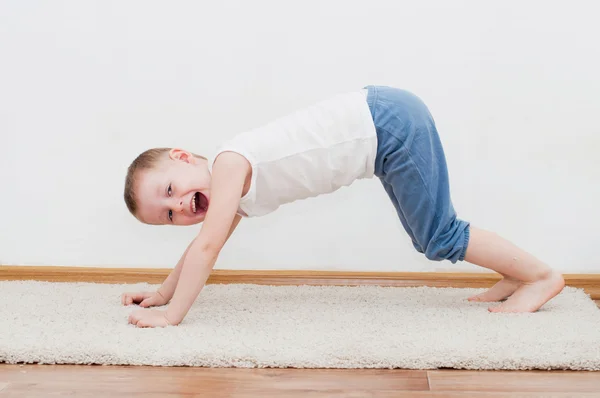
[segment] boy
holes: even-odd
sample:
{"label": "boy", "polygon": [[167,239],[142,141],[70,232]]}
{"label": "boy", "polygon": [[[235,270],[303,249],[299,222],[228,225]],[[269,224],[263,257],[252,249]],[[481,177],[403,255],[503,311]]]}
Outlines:
{"label": "boy", "polygon": [[170,302],[167,310],[145,309],[134,311],[128,321],[139,327],[178,325],[182,321],[203,287],[222,248],[242,218],[256,217],[272,212],[285,203],[332,192],[358,179],[378,177],[392,202],[404,228],[411,238],[415,249],[434,261],[465,261],[499,272],[504,278],[487,291],[468,300],[483,302],[507,300],[498,306],[488,308],[493,312],[533,312],[562,291],[565,285],[563,277],[536,258],[495,234],[474,227],[457,217],[451,201],[445,157],[433,118],[422,100],[409,92],[391,87],[369,86],[364,89],[338,95],[276,120],[264,126],[242,133],[220,146],[209,159],[180,149],[151,149],[138,156],[128,169],[124,195],[129,211],[142,223],[186,225],[204,222],[200,232],[187,248],[177,265],[157,292],[126,293],[121,297],[124,305],[139,303],[141,307],[161,306]]}

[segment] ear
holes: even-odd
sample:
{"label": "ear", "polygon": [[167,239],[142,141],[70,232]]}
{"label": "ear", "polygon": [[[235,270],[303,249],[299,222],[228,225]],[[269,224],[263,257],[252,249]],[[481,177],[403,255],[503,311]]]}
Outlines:
{"label": "ear", "polygon": [[174,148],[169,151],[169,157],[173,160],[179,160],[183,161],[187,163],[194,164],[196,163],[196,158],[189,152],[182,149],[176,148]]}

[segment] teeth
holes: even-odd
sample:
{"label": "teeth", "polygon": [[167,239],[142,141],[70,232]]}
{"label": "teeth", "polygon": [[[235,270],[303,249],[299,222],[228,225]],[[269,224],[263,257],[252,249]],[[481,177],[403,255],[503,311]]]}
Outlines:
{"label": "teeth", "polygon": [[192,209],[195,214],[196,212],[195,198],[195,194],[192,198]]}

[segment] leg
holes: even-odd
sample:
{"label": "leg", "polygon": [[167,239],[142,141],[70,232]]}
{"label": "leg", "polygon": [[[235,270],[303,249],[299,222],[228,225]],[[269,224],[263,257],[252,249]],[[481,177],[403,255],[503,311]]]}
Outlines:
{"label": "leg", "polygon": [[441,141],[434,122],[425,105],[416,96],[394,90],[382,90],[380,94],[374,96],[371,104],[377,128],[379,141],[376,171],[394,204],[405,229],[412,239],[415,248],[431,260],[437,261],[446,260],[453,262],[465,260],[471,263],[491,269],[506,277],[488,292],[473,299],[481,301],[499,300],[511,296],[507,301],[492,311],[535,311],[562,290],[564,283],[562,276],[528,253],[496,235],[471,227],[468,223],[457,218],[451,200],[447,167]]}
{"label": "leg", "polygon": [[401,139],[384,131],[380,132],[380,141],[390,149],[382,157],[381,174],[380,178],[385,189],[393,203],[405,230],[410,236],[417,251],[424,253],[427,258],[434,261],[448,260],[455,263],[464,259],[469,238],[469,223],[457,218],[450,196],[448,173],[442,146],[433,121],[425,116],[418,122],[405,123],[404,129],[410,131]]}
{"label": "leg", "polygon": [[562,291],[565,285],[562,275],[548,266],[532,255],[494,233],[471,227],[471,235],[465,258],[465,261],[496,271],[505,277],[487,292],[469,299],[473,301],[495,301],[509,297],[505,302],[498,306],[489,308],[493,312],[535,312],[543,305]]}
{"label": "leg", "polygon": [[411,230],[408,224],[407,218],[399,204],[394,194],[393,187],[382,179],[381,182],[393,205],[405,230],[411,238],[414,248],[420,253],[424,253],[423,249],[415,239],[414,234]]}

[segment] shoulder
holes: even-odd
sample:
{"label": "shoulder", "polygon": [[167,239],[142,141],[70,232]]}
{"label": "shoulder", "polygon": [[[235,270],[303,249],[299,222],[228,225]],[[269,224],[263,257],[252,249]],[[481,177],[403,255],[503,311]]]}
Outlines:
{"label": "shoulder", "polygon": [[228,150],[224,150],[218,154],[215,158],[213,162],[213,168],[225,169],[229,171],[236,171],[243,172],[247,173],[251,169],[251,165],[248,159],[239,153],[234,151]]}
{"label": "shoulder", "polygon": [[212,168],[212,177],[211,186],[221,185],[236,186],[241,185],[241,194],[242,196],[246,195],[250,188],[252,176],[253,176],[252,166],[249,160],[240,153],[230,150],[225,150],[216,155]]}

